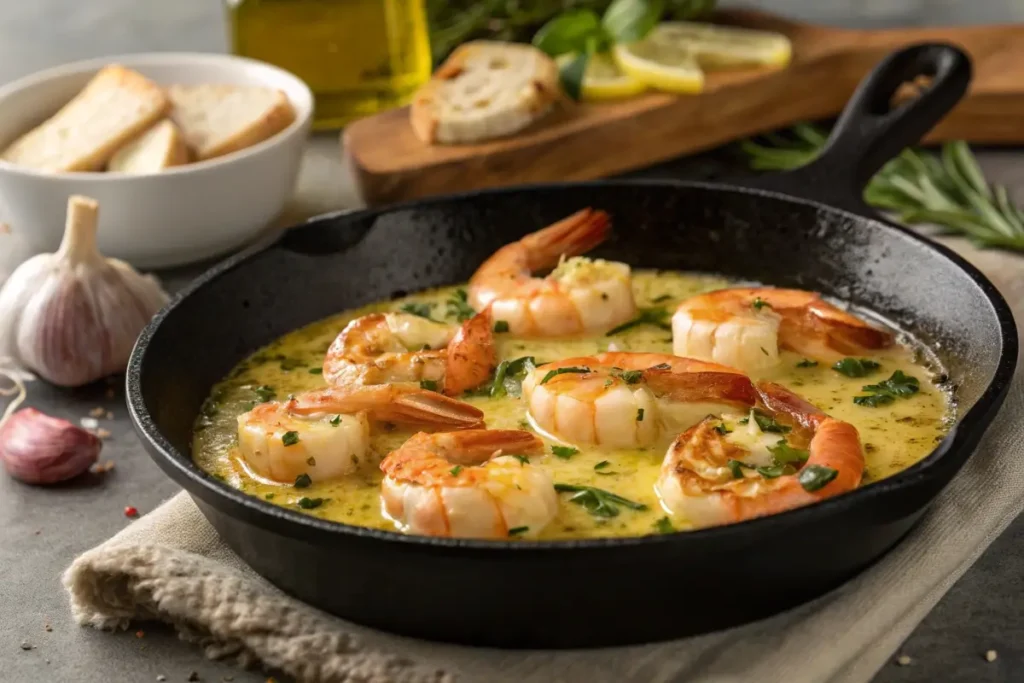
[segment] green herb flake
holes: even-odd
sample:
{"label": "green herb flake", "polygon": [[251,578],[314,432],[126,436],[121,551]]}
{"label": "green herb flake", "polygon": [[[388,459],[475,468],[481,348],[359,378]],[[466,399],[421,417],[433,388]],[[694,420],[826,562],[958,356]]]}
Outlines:
{"label": "green herb flake", "polygon": [[572,447],[562,446],[552,446],[551,449],[553,454],[560,459],[567,460],[579,453],[578,449]]}
{"label": "green herb flake", "polygon": [[743,479],[744,477],[743,471],[744,464],[740,461],[733,459],[727,461],[727,465],[731,472],[734,479]]}
{"label": "green herb flake", "polygon": [[316,462],[315,458],[312,456],[308,458],[307,457],[306,464],[312,467],[316,467]]}
{"label": "green herb flake", "polygon": [[309,487],[313,483],[310,477],[306,472],[297,476],[293,485],[296,488],[300,489]]}
{"label": "green herb flake", "polygon": [[594,487],[559,483],[554,483],[554,489],[560,493],[573,493],[569,500],[575,504],[580,505],[595,517],[608,518],[620,515],[619,505],[637,511],[644,511],[648,509],[646,505],[630,500],[608,491]]}
{"label": "green herb flake", "polygon": [[341,419],[341,415],[335,415],[334,417],[330,419],[329,423],[333,426],[336,427],[340,425]]}
{"label": "green herb flake", "polygon": [[287,372],[302,367],[306,367],[306,363],[298,359],[290,358],[287,357],[280,360],[279,364],[281,370]]}
{"label": "green herb flake", "polygon": [[670,313],[665,307],[650,307],[648,308],[640,308],[638,316],[632,320],[618,326],[609,331],[605,336],[614,336],[638,326],[643,325],[651,325],[667,331],[671,331],[671,326],[669,322]]}
{"label": "green herb flake", "polygon": [[517,459],[521,464],[525,466],[525,465],[529,464],[529,458],[523,455],[513,454],[512,458],[513,457]]}
{"label": "green herb flake", "polygon": [[643,421],[644,417],[644,412],[645,412],[643,408],[639,408],[637,411],[636,420],[638,422]]}
{"label": "green herb flake", "polygon": [[421,389],[437,392],[438,388],[438,382],[434,380],[421,380],[420,385]]}
{"label": "green herb flake", "polygon": [[808,465],[801,470],[798,476],[798,481],[805,490],[809,492],[814,492],[821,489],[837,477],[838,473],[836,469],[819,465]]}
{"label": "green herb flake", "polygon": [[635,384],[641,381],[644,372],[640,370],[633,370],[631,371],[624,371],[620,374],[620,378],[627,384]]}
{"label": "green herb flake", "polygon": [[321,506],[326,500],[322,498],[314,498],[302,497],[297,503],[300,508],[307,510],[314,509]]}
{"label": "green herb flake", "polygon": [[263,496],[267,500],[273,500],[276,494],[272,493],[268,493]]}
{"label": "green herb flake", "polygon": [[782,464],[799,465],[807,461],[810,455],[808,451],[791,447],[785,440],[780,440],[777,444],[768,448],[768,450],[772,455],[776,464]]}
{"label": "green herb flake", "polygon": [[757,467],[756,470],[760,475],[767,479],[777,478],[787,473],[787,466],[782,464],[774,464],[776,465],[769,466]]}
{"label": "green herb flake", "polygon": [[274,399],[276,395],[274,388],[268,385],[262,385],[254,389],[257,399],[261,402],[267,402]]}
{"label": "green herb flake", "polygon": [[722,435],[726,435],[734,431],[728,427],[723,421],[715,426],[713,428],[718,434]]}
{"label": "green herb flake", "polygon": [[529,526],[520,526],[508,529],[508,536],[511,537],[516,536],[527,533],[529,530]]}
{"label": "green herb flake", "polygon": [[596,464],[593,469],[599,471],[605,469],[611,465],[610,461],[604,460]]}
{"label": "green herb flake", "polygon": [[819,365],[818,361],[808,359],[804,359],[799,362],[796,365],[797,368],[806,368],[815,367]]}
{"label": "green herb flake", "polygon": [[535,358],[529,355],[512,360],[503,360],[496,369],[494,379],[486,394],[493,398],[498,398],[508,395],[517,398],[521,396],[523,379],[536,368]]}
{"label": "green herb flake", "polygon": [[653,528],[660,534],[669,534],[674,532],[675,530],[671,523],[670,519],[666,516],[663,516],[654,523]]}
{"label": "green herb flake", "polygon": [[876,407],[893,403],[898,398],[907,398],[919,392],[920,388],[920,382],[916,377],[908,375],[897,369],[889,378],[877,384],[862,386],[863,391],[869,392],[869,395],[858,396],[854,397],[854,402],[859,405],[870,407]]}
{"label": "green herb flake", "polygon": [[881,367],[879,363],[868,359],[845,358],[833,364],[832,369],[848,377],[857,378],[866,376]]}
{"label": "green herb flake", "polygon": [[509,323],[504,320],[497,320],[494,324],[493,329],[494,333],[505,333],[509,332],[510,328]]}
{"label": "green herb flake", "polygon": [[299,443],[300,439],[297,431],[288,431],[283,434],[282,438],[282,442],[284,446],[291,446]]}
{"label": "green herb flake", "polygon": [[411,302],[400,306],[399,310],[402,312],[430,320],[434,320],[432,316],[434,305],[433,303]]}
{"label": "green herb flake", "polygon": [[453,476],[458,476],[461,471],[462,471],[463,467],[460,465],[456,465],[450,469],[450,474]]}
{"label": "green herb flake", "polygon": [[460,322],[466,321],[476,315],[476,311],[468,304],[468,296],[466,290],[459,288],[446,301],[446,317],[454,318]]}
{"label": "green herb flake", "polygon": [[546,383],[556,376],[563,374],[586,374],[591,372],[591,369],[587,367],[560,367],[547,372],[540,382],[541,386]]}
{"label": "green herb flake", "polygon": [[756,297],[752,303],[752,308],[757,311],[760,311],[761,309],[766,307],[771,308],[771,304],[770,304],[759,297]]}
{"label": "green herb flake", "polygon": [[757,410],[751,410],[750,416],[744,418],[739,421],[740,424],[749,424],[750,417],[752,415],[758,427],[762,432],[783,434],[791,431],[791,427],[780,423],[772,417]]}
{"label": "green herb flake", "polygon": [[318,375],[322,375],[323,373],[323,369],[321,368],[311,368],[308,370],[309,374]]}
{"label": "green herb flake", "polygon": [[662,303],[671,300],[673,297],[669,294],[662,294],[652,299],[652,303]]}

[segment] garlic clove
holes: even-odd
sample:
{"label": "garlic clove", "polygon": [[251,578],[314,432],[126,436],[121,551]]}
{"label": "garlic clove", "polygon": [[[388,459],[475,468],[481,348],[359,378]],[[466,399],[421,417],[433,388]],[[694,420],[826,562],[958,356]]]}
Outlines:
{"label": "garlic clove", "polygon": [[33,408],[24,408],[12,414],[0,427],[0,459],[11,476],[24,482],[32,484],[51,484],[61,482],[82,474],[96,462],[102,449],[102,441],[96,436],[66,420],[49,416]]}
{"label": "garlic clove", "polygon": [[6,355],[52,383],[63,386],[79,386],[124,370],[137,337],[152,317],[169,299],[153,276],[143,276],[121,260],[103,258],[96,246],[98,206],[95,200],[75,195],[70,197],[64,238],[58,252],[30,258],[13,273],[0,291],[0,356]]}

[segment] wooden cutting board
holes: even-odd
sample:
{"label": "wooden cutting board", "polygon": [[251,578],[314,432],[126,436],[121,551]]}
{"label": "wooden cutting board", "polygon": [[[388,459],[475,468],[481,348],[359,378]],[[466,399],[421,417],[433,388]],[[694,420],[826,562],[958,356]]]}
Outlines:
{"label": "wooden cutting board", "polygon": [[764,13],[743,10],[719,13],[717,22],[783,32],[793,41],[793,57],[789,67],[779,70],[745,70],[708,74],[705,91],[693,97],[654,93],[616,102],[569,104],[526,131],[504,139],[471,145],[431,146],[414,137],[405,107],[353,122],[342,134],[344,155],[365,201],[370,205],[471,189],[535,182],[592,179],[617,174],[800,122],[830,117],[839,113],[861,79],[889,52],[911,43],[933,41],[954,43],[972,55],[975,76],[968,95],[930,135],[929,142],[956,139],[992,144],[1024,143],[1024,24],[949,28],[905,28],[886,30],[848,30],[798,23]]}

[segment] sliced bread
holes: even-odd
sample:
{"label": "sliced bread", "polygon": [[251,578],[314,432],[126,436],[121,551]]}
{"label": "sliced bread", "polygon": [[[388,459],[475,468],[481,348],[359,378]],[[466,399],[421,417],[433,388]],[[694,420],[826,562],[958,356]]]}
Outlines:
{"label": "sliced bread", "polygon": [[265,87],[210,84],[195,85],[172,85],[167,89],[172,102],[171,118],[181,130],[196,159],[201,160],[213,158],[251,146],[271,137],[291,124],[296,116],[288,98],[282,91]]}
{"label": "sliced bread", "polygon": [[557,65],[551,58],[533,46],[492,41],[470,41],[456,49],[428,82],[414,96],[410,111],[411,123],[416,135],[426,143],[471,143],[507,135],[520,131],[545,115],[561,95]]}
{"label": "sliced bread", "polygon": [[107,171],[131,174],[141,174],[158,172],[164,169],[188,163],[189,159],[188,149],[178,128],[168,119],[164,119],[118,150],[107,165]]}
{"label": "sliced bread", "polygon": [[5,161],[26,167],[53,172],[90,171],[101,169],[119,148],[166,115],[171,103],[162,89],[139,73],[115,64],[102,68],[76,96],[48,120],[16,140],[0,155]]}

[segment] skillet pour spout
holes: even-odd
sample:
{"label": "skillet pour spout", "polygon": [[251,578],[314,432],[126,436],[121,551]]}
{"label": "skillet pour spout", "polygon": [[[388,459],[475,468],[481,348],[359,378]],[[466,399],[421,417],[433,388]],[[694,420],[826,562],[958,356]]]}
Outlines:
{"label": "skillet pour spout", "polygon": [[[261,575],[300,600],[355,622],[419,638],[501,647],[591,647],[655,641],[721,629],[771,615],[832,590],[881,557],[906,534],[969,456],[1005,397],[1017,356],[1016,328],[1004,299],[980,272],[945,248],[870,214],[859,197],[865,182],[884,162],[928,131],[962,97],[970,77],[969,59],[952,45],[915,45],[886,58],[857,91],[821,157],[806,168],[735,185],[660,181],[612,181],[541,185],[468,193],[313,219],[264,247],[225,260],[191,284],[146,327],[133,352],[127,375],[128,404],[136,428],[154,461],[187,490],[226,543]],[[959,421],[947,438],[923,461],[889,478],[811,506],[733,525],[668,535],[571,541],[513,542],[426,538],[330,522],[254,498],[204,473],[190,458],[193,422],[212,386],[245,356],[287,332],[329,315],[397,294],[464,281],[497,248],[587,206],[602,209],[627,227],[593,254],[647,268],[716,272],[727,277],[821,291],[875,310],[936,351],[958,388]],[[887,105],[900,83],[921,76],[932,78],[921,96],[894,109]]]}

